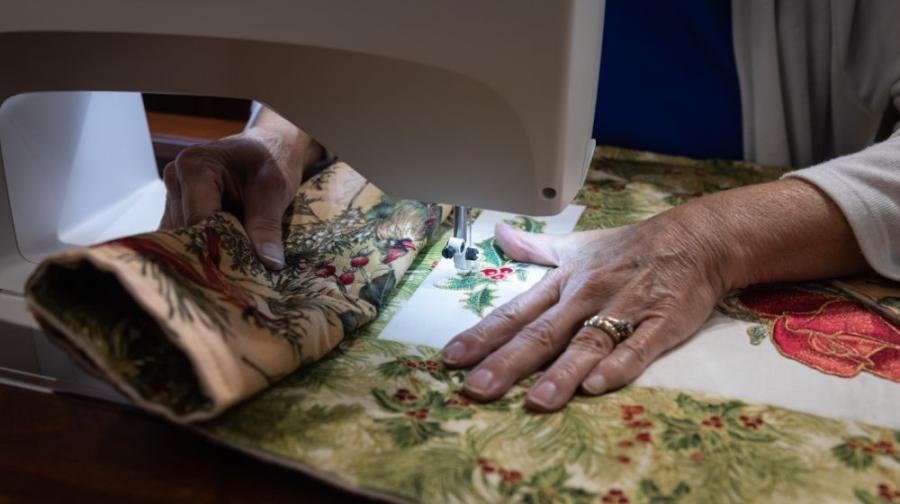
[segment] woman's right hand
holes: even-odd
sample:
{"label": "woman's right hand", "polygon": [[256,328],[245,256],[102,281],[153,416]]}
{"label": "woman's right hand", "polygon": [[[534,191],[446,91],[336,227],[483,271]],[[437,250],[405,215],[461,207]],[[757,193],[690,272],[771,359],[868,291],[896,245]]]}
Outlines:
{"label": "woman's right hand", "polygon": [[257,120],[257,124],[244,132],[205,144],[190,147],[182,151],[175,160],[165,167],[163,176],[167,189],[166,209],[159,227],[166,229],[190,226],[223,209],[241,212],[244,226],[258,256],[269,269],[280,270],[285,266],[282,238],[282,217],[293,198],[301,182],[304,168],[320,159],[324,152],[321,146],[300,129],[271,111],[264,109]]}

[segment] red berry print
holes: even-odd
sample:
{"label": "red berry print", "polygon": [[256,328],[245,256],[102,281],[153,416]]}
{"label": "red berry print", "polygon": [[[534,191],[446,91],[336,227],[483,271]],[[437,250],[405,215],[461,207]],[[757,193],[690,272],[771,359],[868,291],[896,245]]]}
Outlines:
{"label": "red berry print", "polygon": [[446,400],[446,405],[448,406],[464,408],[469,406],[473,404],[457,392],[452,392],[450,398]]}
{"label": "red berry print", "polygon": [[507,267],[502,267],[498,269],[494,268],[485,268],[479,271],[482,275],[493,280],[498,280],[496,281],[504,280],[506,276],[514,272],[513,268]]}
{"label": "red berry print", "polygon": [[487,459],[481,458],[477,460],[480,470],[486,474],[497,474],[500,478],[501,482],[505,484],[513,484],[519,481],[523,478],[523,474],[519,471],[492,465]]}
{"label": "red berry print", "polygon": [[900,502],[900,489],[892,489],[887,483],[882,483],[877,486],[879,496],[882,502]]}
{"label": "red berry print", "polygon": [[602,495],[601,502],[608,504],[629,504],[630,500],[624,494],[620,489],[615,488],[611,488],[609,491]]}
{"label": "red berry print", "polygon": [[740,415],[738,419],[744,428],[754,430],[756,430],[765,423],[761,416],[754,417],[750,417],[746,415]]}
{"label": "red berry print", "polygon": [[350,261],[350,265],[355,268],[364,267],[369,263],[369,258],[365,255],[358,255],[360,256],[353,257]]}
{"label": "red berry print", "polygon": [[400,388],[395,393],[393,396],[394,399],[401,402],[407,402],[414,401],[418,398],[416,395],[411,393],[408,389]]}
{"label": "red berry print", "polygon": [[651,434],[647,432],[641,432],[635,436],[635,440],[636,440],[643,443],[650,443],[651,441]]}
{"label": "red berry print", "polygon": [[355,278],[354,274],[349,272],[341,274],[338,280],[340,280],[342,284],[347,285],[351,284],[354,282]]}
{"label": "red berry print", "polygon": [[714,415],[702,421],[701,424],[706,427],[711,427],[717,429],[721,429],[724,425],[722,421],[721,417]]}
{"label": "red berry print", "polygon": [[624,465],[630,464],[631,460],[628,456],[618,456],[616,459],[617,462]]}
{"label": "red berry print", "polygon": [[644,413],[645,409],[642,405],[621,405],[622,416],[623,420],[628,421],[633,420],[635,416],[638,416]]}
{"label": "red berry print", "polygon": [[877,450],[881,453],[890,456],[894,456],[896,453],[896,449],[891,441],[883,440],[878,442],[874,445]]}
{"label": "red berry print", "polygon": [[429,409],[427,408],[420,408],[422,409],[408,410],[405,412],[406,416],[416,420],[423,420],[428,417]]}

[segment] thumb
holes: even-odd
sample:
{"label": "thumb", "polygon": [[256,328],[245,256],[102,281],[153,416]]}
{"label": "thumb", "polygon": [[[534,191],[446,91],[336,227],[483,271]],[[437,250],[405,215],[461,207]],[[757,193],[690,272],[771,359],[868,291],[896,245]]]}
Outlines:
{"label": "thumb", "polygon": [[562,234],[542,234],[525,232],[502,223],[498,223],[495,229],[495,236],[498,243],[505,253],[512,259],[517,261],[550,266],[558,266],[573,258],[581,247],[601,236],[606,230],[595,230]]}
{"label": "thumb", "polygon": [[285,266],[285,260],[282,236],[282,223],[284,213],[291,200],[285,197],[286,189],[278,179],[271,181],[266,177],[257,177],[253,184],[248,190],[244,204],[244,226],[258,256],[267,267],[272,270],[282,270]]}

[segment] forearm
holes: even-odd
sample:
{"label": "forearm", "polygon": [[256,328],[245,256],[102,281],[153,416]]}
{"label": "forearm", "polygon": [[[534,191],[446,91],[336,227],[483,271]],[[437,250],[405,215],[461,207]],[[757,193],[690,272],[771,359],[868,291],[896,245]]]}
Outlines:
{"label": "forearm", "polygon": [[731,190],[701,198],[674,210],[684,214],[687,225],[701,233],[714,258],[713,273],[720,278],[723,291],[752,284],[779,281],[796,281],[838,277],[865,271],[869,269],[852,230],[838,206],[826,195],[810,183],[796,179],[784,179],[779,181]]}

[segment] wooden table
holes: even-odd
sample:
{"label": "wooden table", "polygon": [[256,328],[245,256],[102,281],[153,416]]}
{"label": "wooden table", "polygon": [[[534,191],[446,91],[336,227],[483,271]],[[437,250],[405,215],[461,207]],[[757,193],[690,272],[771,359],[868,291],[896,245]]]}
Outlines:
{"label": "wooden table", "polygon": [[210,442],[158,419],[129,408],[83,398],[51,395],[0,385],[0,502],[230,502],[347,502],[361,500],[301,474],[256,460]]}

